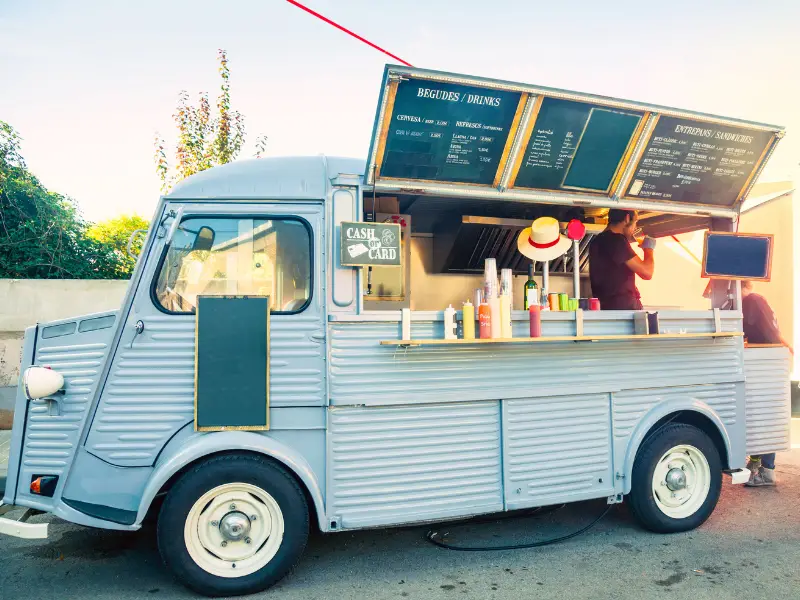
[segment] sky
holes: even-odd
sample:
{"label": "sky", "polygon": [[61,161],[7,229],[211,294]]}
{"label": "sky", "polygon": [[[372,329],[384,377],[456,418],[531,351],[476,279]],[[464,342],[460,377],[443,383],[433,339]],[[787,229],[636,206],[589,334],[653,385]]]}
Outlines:
{"label": "sky", "polygon": [[[230,60],[233,107],[245,115],[248,138],[241,158],[252,156],[256,136],[268,135],[267,155],[339,155],[366,158],[384,65],[394,61],[282,0],[135,0],[0,0],[0,119],[9,123],[23,136],[23,154],[30,168],[47,187],[75,198],[88,220],[100,220],[131,211],[150,218],[160,192],[153,161],[155,133],[174,141],[172,116],[179,91],[216,93],[219,84],[216,61],[217,48],[226,48]],[[306,4],[416,66],[612,96],[785,126],[787,131],[761,181],[800,179],[800,5],[796,0],[741,1],[685,0],[658,2],[591,0],[551,2],[512,0],[307,0]]]}

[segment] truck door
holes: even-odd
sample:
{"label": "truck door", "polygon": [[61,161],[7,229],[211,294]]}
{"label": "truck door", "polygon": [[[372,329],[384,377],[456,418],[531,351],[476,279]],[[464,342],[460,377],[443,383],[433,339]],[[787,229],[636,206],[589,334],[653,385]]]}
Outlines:
{"label": "truck door", "polygon": [[[194,417],[195,306],[199,295],[270,295],[271,302],[270,408],[324,406],[327,401],[326,393],[324,297],[325,263],[321,258],[324,246],[322,203],[253,203],[249,204],[184,204],[180,223],[171,240],[160,241],[150,256],[125,325],[86,445],[87,450],[111,464],[123,466],[150,466],[165,443]],[[177,210],[180,205],[171,204],[165,210]]]}

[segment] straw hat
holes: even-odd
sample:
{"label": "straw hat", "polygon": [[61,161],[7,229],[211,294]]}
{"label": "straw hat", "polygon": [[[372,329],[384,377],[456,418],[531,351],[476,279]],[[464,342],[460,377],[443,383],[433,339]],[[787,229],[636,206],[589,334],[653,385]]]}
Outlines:
{"label": "straw hat", "polygon": [[560,234],[559,222],[555,218],[549,217],[542,217],[535,220],[530,227],[523,229],[518,238],[518,249],[524,256],[536,261],[550,261],[564,254],[570,247],[572,243],[568,238]]}

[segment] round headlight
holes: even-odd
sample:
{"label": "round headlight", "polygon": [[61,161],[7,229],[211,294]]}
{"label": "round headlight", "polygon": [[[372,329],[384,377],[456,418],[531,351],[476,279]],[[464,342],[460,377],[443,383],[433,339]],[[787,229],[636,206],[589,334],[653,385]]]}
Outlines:
{"label": "round headlight", "polygon": [[48,368],[34,366],[26,369],[23,378],[25,394],[29,400],[34,400],[49,396],[57,392],[63,388],[64,384],[64,379],[61,374]]}

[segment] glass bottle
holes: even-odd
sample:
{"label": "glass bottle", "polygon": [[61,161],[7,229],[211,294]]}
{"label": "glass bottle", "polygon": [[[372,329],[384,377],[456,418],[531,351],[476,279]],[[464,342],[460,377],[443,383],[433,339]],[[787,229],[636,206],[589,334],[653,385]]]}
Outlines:
{"label": "glass bottle", "polygon": [[532,261],[528,268],[529,275],[528,279],[524,285],[524,310],[528,311],[533,304],[540,304],[540,301],[538,287],[534,278],[534,273],[535,267]]}

